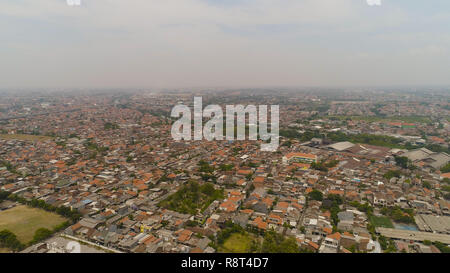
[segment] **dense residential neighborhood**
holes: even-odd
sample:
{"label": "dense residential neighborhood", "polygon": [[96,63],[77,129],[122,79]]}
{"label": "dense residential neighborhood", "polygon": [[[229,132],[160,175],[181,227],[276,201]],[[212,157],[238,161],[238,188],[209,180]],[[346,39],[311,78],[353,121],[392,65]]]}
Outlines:
{"label": "dense residential neighborhood", "polygon": [[[80,240],[84,252],[168,252],[175,253],[262,252],[373,253],[390,252],[427,253],[449,252],[450,240],[450,172],[449,161],[450,117],[449,103],[439,98],[427,100],[420,96],[400,104],[403,93],[393,93],[390,98],[374,93],[367,103],[358,101],[359,92],[337,98],[325,93],[280,92],[277,96],[260,89],[258,95],[249,90],[235,90],[235,96],[225,96],[221,93],[205,92],[200,94],[208,104],[280,104],[280,146],[276,152],[260,151],[262,140],[176,141],[170,136],[171,124],[170,109],[179,102],[192,103],[193,92],[122,92],[103,94],[72,93],[38,94],[23,97],[5,94],[0,97],[0,198],[0,215],[16,208],[26,206],[60,215],[67,220],[59,228],[35,234],[33,241],[23,241],[14,249],[2,246],[5,251],[40,252],[66,252],[64,240]],[[6,226],[0,220],[0,231]]]}

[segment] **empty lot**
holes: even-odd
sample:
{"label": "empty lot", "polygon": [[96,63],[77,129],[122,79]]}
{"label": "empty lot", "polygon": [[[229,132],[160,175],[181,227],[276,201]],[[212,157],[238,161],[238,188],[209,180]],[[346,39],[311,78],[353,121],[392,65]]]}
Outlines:
{"label": "empty lot", "polygon": [[233,233],[230,237],[226,239],[223,245],[219,247],[219,252],[230,253],[247,253],[250,249],[250,248],[252,241],[252,236],[249,234]]}
{"label": "empty lot", "polygon": [[52,230],[56,226],[66,221],[67,219],[54,213],[48,212],[41,209],[28,207],[24,205],[20,205],[0,212],[0,230],[7,229],[15,234],[19,240],[23,243],[27,243],[33,239],[34,234],[37,229],[42,228],[46,228]]}

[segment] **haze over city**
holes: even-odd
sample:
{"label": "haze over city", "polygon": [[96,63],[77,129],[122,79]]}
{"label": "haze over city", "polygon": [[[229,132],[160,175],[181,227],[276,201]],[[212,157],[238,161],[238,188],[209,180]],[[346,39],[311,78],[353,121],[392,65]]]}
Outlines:
{"label": "haze over city", "polygon": [[0,4],[0,88],[64,87],[69,88],[136,87],[170,87],[223,86],[224,87],[382,85],[449,85],[450,57],[450,2],[445,0],[424,1],[414,0],[384,0],[381,5],[370,5],[364,0],[227,0],[144,0],[82,0],[80,6],[69,6],[65,0],[2,0]]}

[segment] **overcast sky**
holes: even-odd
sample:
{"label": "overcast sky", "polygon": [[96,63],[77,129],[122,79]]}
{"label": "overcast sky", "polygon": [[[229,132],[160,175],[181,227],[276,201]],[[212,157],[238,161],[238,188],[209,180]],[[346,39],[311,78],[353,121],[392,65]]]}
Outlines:
{"label": "overcast sky", "polygon": [[0,0],[0,88],[21,87],[171,87],[224,86],[229,87],[367,85],[450,85],[450,0],[381,0],[382,6],[369,6],[366,0],[83,0],[80,7],[68,6],[65,0]]}

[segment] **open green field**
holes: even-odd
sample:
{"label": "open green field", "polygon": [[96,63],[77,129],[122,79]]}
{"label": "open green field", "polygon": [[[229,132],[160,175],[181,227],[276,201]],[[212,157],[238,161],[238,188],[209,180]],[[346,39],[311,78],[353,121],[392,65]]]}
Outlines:
{"label": "open green field", "polygon": [[0,248],[0,253],[9,253],[12,252],[8,249],[4,248]]}
{"label": "open green field", "polygon": [[12,232],[17,236],[18,240],[25,244],[32,240],[34,235],[35,231],[40,228],[46,228],[52,230],[56,226],[66,221],[67,219],[54,213],[48,212],[41,209],[35,208],[31,208],[24,205],[20,205],[13,208],[5,210],[0,212],[0,230],[6,229]]}
{"label": "open green field", "polygon": [[248,253],[253,239],[249,234],[234,233],[224,242],[222,246],[219,247],[219,252],[226,253]]}
{"label": "open green field", "polygon": [[394,228],[394,226],[390,219],[388,217],[380,216],[371,216],[370,218],[370,222],[376,227],[393,228]]}
{"label": "open green field", "polygon": [[39,135],[18,134],[0,134],[0,139],[13,140],[18,140],[37,141],[44,141],[52,139],[52,137]]}

